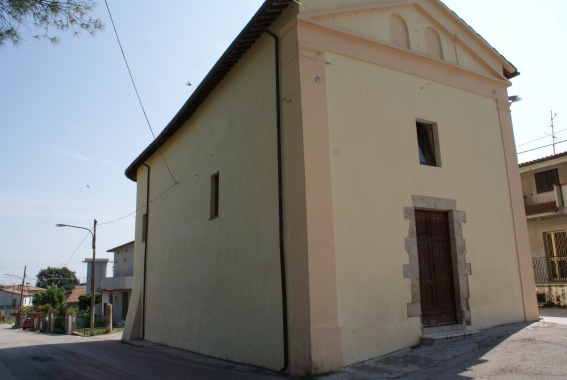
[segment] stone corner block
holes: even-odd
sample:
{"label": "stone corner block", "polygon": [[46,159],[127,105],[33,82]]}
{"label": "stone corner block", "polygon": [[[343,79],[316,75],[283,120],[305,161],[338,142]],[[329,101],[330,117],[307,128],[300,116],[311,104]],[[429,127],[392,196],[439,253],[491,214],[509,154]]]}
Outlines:
{"label": "stone corner block", "polygon": [[408,317],[417,317],[421,316],[421,304],[417,302],[407,303],[407,311]]}

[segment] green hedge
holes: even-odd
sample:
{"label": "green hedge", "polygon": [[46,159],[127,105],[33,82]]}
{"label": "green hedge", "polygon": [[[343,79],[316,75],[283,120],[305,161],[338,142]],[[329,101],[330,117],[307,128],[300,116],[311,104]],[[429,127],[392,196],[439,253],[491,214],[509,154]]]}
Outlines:
{"label": "green hedge", "polygon": [[[90,317],[87,313],[85,316],[76,318],[76,329],[89,328],[90,328]],[[105,327],[106,325],[106,320],[103,318],[95,318],[94,325],[95,328],[101,327]]]}
{"label": "green hedge", "polygon": [[59,316],[58,316],[54,318],[54,330],[66,331],[65,330],[65,317]]}

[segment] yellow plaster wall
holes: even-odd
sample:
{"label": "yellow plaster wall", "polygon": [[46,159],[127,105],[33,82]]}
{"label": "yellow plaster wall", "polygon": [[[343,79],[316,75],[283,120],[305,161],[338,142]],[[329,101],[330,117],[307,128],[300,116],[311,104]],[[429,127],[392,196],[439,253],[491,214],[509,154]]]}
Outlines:
{"label": "yellow plaster wall", "polygon": [[394,14],[403,18],[407,25],[411,50],[418,53],[427,55],[425,40],[425,28],[431,28],[437,31],[440,36],[444,60],[485,75],[502,74],[501,58],[493,49],[480,42],[476,33],[455,18],[454,14],[447,10],[445,6],[434,0],[418,0],[414,2],[398,2],[375,0],[357,0],[353,1],[337,0],[331,1],[307,0],[301,9],[319,23],[349,33],[385,43],[390,44],[391,39],[389,25],[390,16]]}
{"label": "yellow plaster wall", "polygon": [[[403,278],[402,267],[409,262],[403,246],[409,227],[403,216],[403,206],[411,207],[411,194],[457,200],[457,209],[466,212],[467,223],[462,226],[467,248],[466,261],[472,265],[472,274],[469,278],[472,328],[480,328],[524,320],[523,307],[507,178],[502,146],[502,140],[495,100],[329,52],[326,56],[326,81],[328,100],[332,176],[339,319],[341,329],[345,364],[357,362],[418,343],[421,319],[407,317],[406,304],[411,301],[409,280]],[[442,167],[431,167],[419,165],[415,122],[417,118],[437,123]]]}
{"label": "yellow plaster wall", "polygon": [[[213,92],[193,117],[161,148],[178,183],[174,185],[160,155],[155,153],[148,162],[151,167],[151,199],[157,198],[150,204],[147,269],[147,307],[145,339],[217,357],[279,370],[283,364],[283,325],[279,258],[275,94],[273,39],[263,36]],[[220,172],[220,216],[209,221],[211,175]],[[145,181],[139,181],[138,194],[145,194]],[[136,264],[138,269],[143,260],[140,256],[141,249],[137,249]],[[138,220],[136,240],[140,237],[141,222]]]}
{"label": "yellow plaster wall", "polygon": [[[285,240],[288,283],[290,364],[291,373],[323,372],[415,344],[420,333],[420,318],[407,318],[406,304],[411,301],[409,280],[403,278],[402,267],[409,262],[403,245],[409,227],[403,216],[403,207],[411,206],[411,194],[457,199],[457,209],[467,213],[463,231],[473,275],[469,276],[472,320],[475,329],[523,319],[519,282],[514,237],[496,101],[478,94],[505,94],[504,82],[485,78],[408,51],[380,51],[380,45],[356,40],[357,49],[364,45],[365,62],[326,52],[329,35],[312,33],[311,27],[295,29],[295,4],[289,10],[272,29],[287,35],[282,39],[282,97]],[[277,188],[275,152],[275,114],[272,40],[264,36],[243,58],[181,130],[163,146],[163,152],[179,183],[175,186],[158,153],[148,160],[152,170],[150,215],[146,339],[210,355],[279,370],[284,363],[277,227]],[[442,168],[434,168],[418,165],[415,118],[439,123]],[[339,7],[383,4],[387,0],[303,0],[300,12],[317,12]],[[445,85],[368,63],[387,56],[386,64],[416,65],[426,66],[445,81]],[[209,221],[210,175],[220,170],[220,218]],[[419,2],[448,26],[452,21],[435,2]],[[137,213],[136,269],[143,263],[143,244],[139,244],[142,212]],[[131,302],[137,301],[138,316],[127,316],[140,326],[141,282],[137,279]],[[145,200],[144,167],[138,173],[138,208]],[[430,20],[408,7],[408,20],[430,26]],[[463,75],[474,94],[448,86]],[[335,51],[343,51],[351,41],[343,36],[332,41]],[[446,35],[440,32],[445,58],[452,64],[451,52]],[[369,18],[360,25],[373,33],[382,29]],[[179,313],[163,313],[173,305],[179,305]],[[475,39],[463,33],[464,38],[481,50]]]}
{"label": "yellow plaster wall", "polygon": [[144,276],[144,257],[145,245],[142,241],[142,222],[143,216],[146,212],[146,194],[148,173],[146,167],[143,166],[138,171],[137,178],[136,210],[139,210],[136,214],[135,229],[134,254],[134,274],[132,291],[122,337],[125,341],[142,338],[143,287]]}

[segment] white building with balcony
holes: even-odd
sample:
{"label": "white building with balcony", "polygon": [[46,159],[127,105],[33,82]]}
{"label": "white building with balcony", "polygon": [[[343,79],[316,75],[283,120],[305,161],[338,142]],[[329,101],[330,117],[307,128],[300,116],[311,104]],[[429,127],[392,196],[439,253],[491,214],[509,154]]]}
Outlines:
{"label": "white building with balcony", "polygon": [[523,163],[519,165],[532,256],[538,301],[541,304],[560,306],[567,306],[567,300],[565,295],[567,290],[567,152],[566,152]]}
{"label": "white building with balcony", "polygon": [[113,276],[102,279],[101,287],[103,304],[109,303],[113,305],[113,324],[122,326],[126,318],[130,298],[133,285],[134,267],[134,241],[130,242],[106,251],[114,253],[113,266]]}

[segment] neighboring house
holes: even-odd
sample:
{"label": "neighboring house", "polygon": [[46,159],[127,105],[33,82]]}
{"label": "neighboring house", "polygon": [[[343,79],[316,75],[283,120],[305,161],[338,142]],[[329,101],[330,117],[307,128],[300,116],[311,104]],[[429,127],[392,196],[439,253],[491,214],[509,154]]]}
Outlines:
{"label": "neighboring house", "polygon": [[529,234],[538,301],[539,303],[567,307],[566,293],[567,287],[567,156],[566,152],[519,164]]}
{"label": "neighboring house", "polygon": [[75,308],[78,309],[79,307],[79,296],[80,296],[87,293],[87,289],[86,284],[82,284],[75,286],[75,287],[71,292],[66,301],[67,307],[71,308]]}
{"label": "neighboring house", "polygon": [[[109,259],[103,258],[96,258],[95,275],[95,293],[101,293],[101,284],[103,280],[107,277],[107,266]],[[92,258],[85,258],[85,263],[87,263],[87,273],[86,292],[89,293],[91,292],[91,283],[92,265],[93,261]],[[102,303],[100,303],[95,305],[95,315],[100,318],[104,313]]]}
{"label": "neighboring house", "polygon": [[133,285],[134,267],[134,241],[133,241],[106,251],[114,253],[113,266],[113,277],[108,277],[103,279],[101,284],[102,294],[102,304],[111,303],[113,306],[113,323],[117,325],[123,325],[127,315],[129,302]]}
{"label": "neighboring house", "polygon": [[226,359],[298,374],[326,372],[418,344],[422,335],[449,330],[463,335],[467,330],[539,319],[507,90],[518,70],[440,1],[432,0],[266,0],[162,133],[126,170],[126,176],[137,183],[134,287],[123,339],[142,339]]}
{"label": "neighboring house", "polygon": [[39,291],[45,290],[45,289],[28,285],[24,285],[22,293],[22,284],[18,285],[0,285],[0,311],[5,315],[10,315],[13,311],[18,310],[21,304],[20,301],[22,298],[22,306],[31,306],[32,302],[33,294]]}

